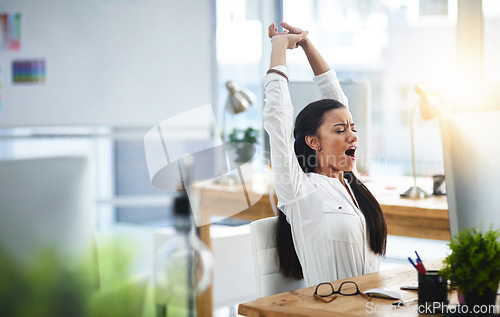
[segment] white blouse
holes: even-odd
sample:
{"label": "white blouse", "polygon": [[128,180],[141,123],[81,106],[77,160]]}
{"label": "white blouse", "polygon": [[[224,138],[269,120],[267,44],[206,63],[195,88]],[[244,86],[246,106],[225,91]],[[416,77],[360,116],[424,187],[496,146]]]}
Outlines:
{"label": "white blouse", "polygon": [[[275,189],[278,199],[278,207],[286,216],[291,226],[294,245],[302,268],[306,285],[310,286],[378,271],[381,258],[370,249],[364,217],[362,213],[352,200],[348,192],[338,179],[315,173],[304,173],[298,163],[294,150],[294,139],[293,132],[294,126],[293,109],[286,79],[277,73],[270,73],[264,78],[265,92],[264,126],[270,137],[271,159]],[[348,101],[341,88],[334,69],[314,77],[323,99],[335,99],[347,106]],[[274,68],[286,73],[286,66],[278,66]]]}

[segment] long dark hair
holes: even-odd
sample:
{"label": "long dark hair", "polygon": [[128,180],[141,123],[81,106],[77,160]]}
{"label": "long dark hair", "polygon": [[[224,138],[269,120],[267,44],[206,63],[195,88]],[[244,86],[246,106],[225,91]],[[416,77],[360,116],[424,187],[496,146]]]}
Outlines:
{"label": "long dark hair", "polygon": [[[305,143],[305,137],[310,136],[317,135],[319,127],[323,122],[325,113],[331,110],[345,107],[341,102],[331,99],[323,99],[311,103],[304,108],[298,115],[296,119],[294,133],[295,140],[294,147],[298,162],[302,169],[306,173],[315,171],[317,163],[317,159],[315,151]],[[379,204],[375,198],[359,179],[351,172],[344,172],[344,181],[349,184],[358,203],[359,207],[365,218],[369,239],[369,244],[372,251],[377,254],[384,255],[386,250],[387,230],[385,219]],[[278,259],[280,270],[285,276],[297,279],[303,279],[303,272],[294,247],[292,238],[291,227],[282,211],[279,211],[278,221],[276,233],[276,237],[278,252]]]}

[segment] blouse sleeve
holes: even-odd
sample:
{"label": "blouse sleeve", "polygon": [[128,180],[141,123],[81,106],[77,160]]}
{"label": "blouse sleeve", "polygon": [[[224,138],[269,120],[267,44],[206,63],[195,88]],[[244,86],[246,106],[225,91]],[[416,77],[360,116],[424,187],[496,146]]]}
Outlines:
{"label": "blouse sleeve", "polygon": [[[293,131],[294,127],[293,108],[291,101],[286,78],[276,73],[269,73],[265,78],[264,82],[265,86],[265,105],[263,115],[265,129],[269,135],[271,155],[271,161],[275,188],[278,199],[278,206],[281,206],[292,203],[298,198],[301,188],[308,179],[300,167],[297,160],[294,149],[294,140]],[[286,74],[286,66],[278,66],[274,68]]]}
{"label": "blouse sleeve", "polygon": [[[264,122],[264,127],[268,133],[270,138],[271,160],[275,188],[278,199],[278,206],[281,206],[292,203],[306,195],[313,189],[312,182],[302,170],[295,155],[293,129],[294,131],[294,113],[289,91],[287,78],[275,72],[271,72],[266,76],[264,81],[265,87],[265,104],[263,116]],[[335,99],[347,106],[348,100],[341,88],[338,80],[335,71],[332,69],[313,78],[316,83],[323,99]],[[275,69],[286,74],[286,66],[276,66]]]}
{"label": "blouse sleeve", "polygon": [[341,87],[335,71],[332,69],[326,72],[316,76],[313,79],[317,85],[320,91],[322,99],[333,99],[339,101],[347,107],[348,107],[348,99],[345,95]]}

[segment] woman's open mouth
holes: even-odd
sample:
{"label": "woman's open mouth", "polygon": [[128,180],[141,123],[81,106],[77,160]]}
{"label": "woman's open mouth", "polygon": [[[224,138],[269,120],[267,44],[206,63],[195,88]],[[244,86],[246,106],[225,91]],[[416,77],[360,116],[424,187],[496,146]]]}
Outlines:
{"label": "woman's open mouth", "polygon": [[356,149],[355,147],[351,147],[353,148],[349,148],[346,152],[345,150],[345,154],[353,159],[355,159],[355,153]]}

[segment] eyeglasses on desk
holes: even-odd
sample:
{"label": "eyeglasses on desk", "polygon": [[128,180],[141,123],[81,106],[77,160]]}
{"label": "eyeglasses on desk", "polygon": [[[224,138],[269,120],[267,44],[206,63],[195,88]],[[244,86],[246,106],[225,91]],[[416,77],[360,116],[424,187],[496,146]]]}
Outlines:
{"label": "eyeglasses on desk", "polygon": [[326,303],[329,303],[333,301],[339,296],[335,295],[337,294],[344,296],[349,296],[360,295],[367,300],[371,302],[371,298],[359,290],[358,286],[355,282],[351,281],[346,281],[339,285],[338,290],[335,290],[333,285],[329,282],[325,282],[318,284],[313,295],[315,299],[322,301]]}

